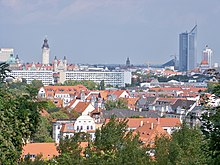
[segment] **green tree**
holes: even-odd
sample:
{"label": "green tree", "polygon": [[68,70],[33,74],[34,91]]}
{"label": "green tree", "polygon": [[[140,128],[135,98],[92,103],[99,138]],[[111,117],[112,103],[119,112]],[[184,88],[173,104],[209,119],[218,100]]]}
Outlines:
{"label": "green tree", "polygon": [[170,144],[169,153],[169,158],[171,163],[174,164],[187,164],[185,165],[192,164],[205,164],[205,155],[202,149],[202,148],[205,145],[203,139],[201,132],[198,129],[194,128],[190,128],[185,124],[183,124],[181,129],[179,130],[178,130],[172,134],[172,140]]}
{"label": "green tree", "polygon": [[139,135],[133,135],[132,132],[127,132],[127,121],[126,119],[122,120],[117,119],[113,118],[111,118],[109,122],[101,127],[101,129],[96,130],[95,137],[96,135],[95,141],[89,145],[85,153],[87,156],[87,160],[86,160],[88,164],[146,164],[150,162],[150,160],[147,154],[146,153],[147,149],[141,146],[141,144],[139,140]]}
{"label": "green tree", "polygon": [[38,90],[42,87],[44,86],[41,80],[33,80],[32,82],[31,80],[31,85],[38,89]]}
{"label": "green tree", "polygon": [[57,149],[60,154],[56,159],[56,160],[58,163],[59,164],[70,164],[68,165],[77,164],[83,164],[82,149],[80,146],[81,141],[86,140],[81,138],[84,137],[84,134],[80,133],[75,133],[73,137],[62,139],[61,138],[60,143]]}
{"label": "green tree", "polygon": [[156,153],[155,155],[157,164],[165,164],[163,165],[170,164],[178,164],[187,165],[206,164],[206,156],[204,150],[203,150],[206,145],[206,143],[203,138],[201,131],[195,128],[190,128],[185,124],[183,124],[181,128],[173,133],[171,140],[167,137],[162,137],[157,139],[155,143],[156,145],[155,149]]}
{"label": "green tree", "polygon": [[[209,157],[209,164],[218,164],[220,161],[220,106],[216,107],[212,107],[214,108],[207,107],[207,112],[202,115],[202,124],[201,129],[203,133],[204,134],[208,144],[207,154]],[[218,99],[220,96],[220,83],[216,84],[213,89],[213,94],[215,94]]]}
{"label": "green tree", "polygon": [[119,99],[115,101],[109,100],[108,99],[105,103],[105,106],[106,110],[111,110],[115,108],[120,109],[128,109],[128,104],[126,100],[122,98],[119,98]]}
{"label": "green tree", "polygon": [[3,164],[16,164],[19,160],[22,149],[23,144],[37,131],[37,127],[39,123],[40,116],[39,111],[46,105],[42,102],[38,102],[33,100],[30,96],[26,95],[22,96],[16,96],[4,89],[0,88],[0,144],[0,162]]}
{"label": "green tree", "polygon": [[68,119],[69,117],[66,113],[61,110],[58,111],[54,112],[53,111],[50,115],[52,119]]}
{"label": "green tree", "polygon": [[40,121],[36,131],[32,136],[33,143],[34,142],[52,142],[53,140],[51,134],[52,136],[52,126],[50,121],[49,118],[41,116],[40,119]]}
{"label": "green tree", "polygon": [[156,153],[155,151],[156,164],[159,165],[166,165],[170,164],[169,157],[169,145],[171,140],[172,139],[166,136],[162,136],[160,137],[156,137],[155,144],[155,149]]}
{"label": "green tree", "polygon": [[104,80],[101,80],[100,85],[100,90],[105,90],[105,84]]}
{"label": "green tree", "polygon": [[92,90],[96,90],[98,88],[98,84],[93,81],[89,80],[75,81],[77,80],[68,80],[66,81],[65,81],[63,85],[67,86],[71,86],[80,85],[78,84],[84,85],[87,89]]}

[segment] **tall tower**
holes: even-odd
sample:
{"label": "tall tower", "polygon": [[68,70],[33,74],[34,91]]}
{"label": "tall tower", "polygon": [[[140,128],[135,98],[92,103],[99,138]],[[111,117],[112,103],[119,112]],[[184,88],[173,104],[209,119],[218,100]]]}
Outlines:
{"label": "tall tower", "polygon": [[50,51],[48,43],[48,41],[45,37],[44,42],[42,48],[42,64],[45,65],[49,65],[49,55]]}
{"label": "tall tower", "polygon": [[130,67],[130,60],[128,56],[126,62],[126,67]]}
{"label": "tall tower", "polygon": [[207,44],[204,50],[203,49],[202,57],[202,61],[207,61],[207,62],[209,66],[210,69],[212,66],[212,56],[213,52],[212,49],[209,48]]}
{"label": "tall tower", "polygon": [[195,25],[193,29],[188,33],[189,32],[181,33],[179,36],[179,70],[182,71],[186,71],[194,69],[196,66],[196,58],[197,51],[196,53],[197,41],[197,25]]}

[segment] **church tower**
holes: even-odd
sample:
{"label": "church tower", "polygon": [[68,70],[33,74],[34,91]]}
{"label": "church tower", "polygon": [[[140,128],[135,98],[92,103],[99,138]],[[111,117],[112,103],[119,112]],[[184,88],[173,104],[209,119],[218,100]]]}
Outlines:
{"label": "church tower", "polygon": [[128,56],[126,62],[126,67],[130,67],[130,60]]}
{"label": "church tower", "polygon": [[65,72],[67,69],[67,60],[65,55],[63,60],[64,68]]}
{"label": "church tower", "polygon": [[45,65],[49,65],[49,55],[50,51],[49,46],[47,42],[49,41],[45,38],[44,41],[42,48],[42,64]]}

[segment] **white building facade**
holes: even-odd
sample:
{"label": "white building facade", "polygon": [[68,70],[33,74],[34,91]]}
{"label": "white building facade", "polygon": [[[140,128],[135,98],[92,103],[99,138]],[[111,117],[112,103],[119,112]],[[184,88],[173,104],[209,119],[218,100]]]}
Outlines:
{"label": "white building facade", "polygon": [[67,80],[89,80],[99,83],[103,80],[106,85],[111,85],[115,86],[124,87],[126,83],[127,84],[131,84],[131,72],[127,71],[67,71],[65,72],[60,72],[60,83],[64,83]]}
{"label": "white building facade", "polygon": [[54,84],[53,73],[53,71],[39,70],[27,71],[29,70],[13,70],[8,74],[14,77],[15,79],[20,80],[23,78],[26,79],[27,83],[28,84],[29,84],[34,80],[41,80],[44,85],[47,85]]}

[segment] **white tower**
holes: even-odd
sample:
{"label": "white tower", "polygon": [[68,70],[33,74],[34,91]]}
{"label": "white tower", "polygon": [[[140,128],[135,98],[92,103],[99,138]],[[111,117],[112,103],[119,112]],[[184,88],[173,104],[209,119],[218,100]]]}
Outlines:
{"label": "white tower", "polygon": [[208,48],[208,45],[206,45],[205,49],[203,51],[202,60],[207,61],[207,62],[209,66],[210,69],[212,66],[212,56],[213,52],[212,49]]}
{"label": "white tower", "polygon": [[49,55],[50,51],[49,46],[47,42],[48,41],[45,37],[44,42],[42,48],[42,64],[45,65],[49,65]]}

